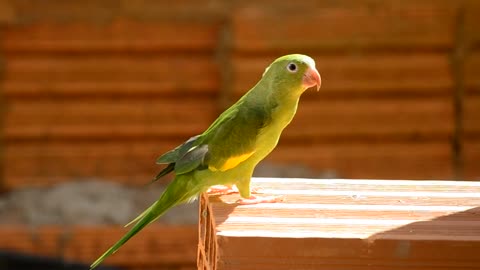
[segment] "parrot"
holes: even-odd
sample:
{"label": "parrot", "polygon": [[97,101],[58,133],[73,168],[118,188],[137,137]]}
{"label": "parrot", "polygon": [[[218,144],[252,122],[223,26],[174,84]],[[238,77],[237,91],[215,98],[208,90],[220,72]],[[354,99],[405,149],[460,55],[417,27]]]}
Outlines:
{"label": "parrot", "polygon": [[108,257],[114,253],[132,237],[149,224],[156,220],[169,209],[177,205],[193,201],[203,192],[239,192],[240,198],[237,202],[241,204],[274,203],[284,198],[253,195],[250,184],[252,175],[256,165],[268,155],[276,146],[283,130],[292,120],[296,112],[300,97],[307,89],[316,86],[318,92],[321,85],[321,77],[315,66],[315,62],[311,57],[301,54],[289,54],[276,59],[266,68],[257,84],[226,110],[202,133],[189,139],[174,149],[162,155],[156,160],[156,164],[167,164],[152,181],[157,180],[168,174],[173,173],[173,179],[155,202],[136,218],[125,226],[134,225],[123,237],[91,264],[90,269],[94,269]]}

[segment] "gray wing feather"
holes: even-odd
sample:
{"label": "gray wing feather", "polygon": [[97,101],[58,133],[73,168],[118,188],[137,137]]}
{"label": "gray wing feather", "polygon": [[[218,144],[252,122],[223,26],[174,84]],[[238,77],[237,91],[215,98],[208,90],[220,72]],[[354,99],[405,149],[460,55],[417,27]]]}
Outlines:
{"label": "gray wing feather", "polygon": [[188,139],[188,140],[181,145],[159,157],[156,161],[157,164],[165,164],[174,163],[183,156],[194,147],[196,141],[199,137],[201,135],[197,135]]}
{"label": "gray wing feather", "polygon": [[183,174],[191,171],[199,167],[204,164],[205,159],[208,153],[208,145],[200,145],[202,146],[197,146],[193,148],[182,157],[175,163],[175,167],[174,169],[176,174]]}

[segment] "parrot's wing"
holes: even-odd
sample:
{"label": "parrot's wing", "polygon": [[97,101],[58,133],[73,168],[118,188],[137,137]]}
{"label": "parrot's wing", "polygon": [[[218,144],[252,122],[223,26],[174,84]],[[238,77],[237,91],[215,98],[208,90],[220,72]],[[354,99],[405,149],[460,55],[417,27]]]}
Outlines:
{"label": "parrot's wing", "polygon": [[199,137],[198,135],[188,139],[188,140],[179,146],[172,150],[166,153],[159,157],[156,161],[157,164],[168,164],[168,166],[161,170],[157,175],[152,181],[152,183],[171,172],[175,169],[175,163],[193,148]]}
{"label": "parrot's wing", "polygon": [[189,151],[182,156],[175,164],[174,169],[176,174],[183,174],[191,171],[205,165],[205,158],[209,152],[208,151],[208,145],[204,144],[192,147]]}
{"label": "parrot's wing", "polygon": [[236,106],[232,107],[228,110],[216,121],[212,125],[204,134],[204,143],[208,144],[208,152],[204,159],[204,165],[213,171],[225,171],[233,168],[253,155],[256,150],[256,144],[257,136],[263,128],[267,127],[271,120],[271,116],[263,106],[250,106],[240,103]]}
{"label": "parrot's wing", "polygon": [[179,146],[172,150],[164,154],[157,159],[156,163],[159,164],[167,164],[174,163],[181,157],[187,153],[195,144],[195,143],[199,137],[199,135],[198,135],[188,139],[188,140]]}
{"label": "parrot's wing", "polygon": [[213,171],[225,171],[235,167],[239,164],[247,159],[255,152],[256,143],[256,138],[261,129],[268,125],[270,121],[270,117],[262,107],[248,107],[243,104],[239,104],[226,111],[202,134],[191,138],[181,145],[174,149],[166,153],[157,159],[157,164],[170,164],[155,177],[154,181],[174,170],[176,175],[188,173],[196,169],[209,169]]}

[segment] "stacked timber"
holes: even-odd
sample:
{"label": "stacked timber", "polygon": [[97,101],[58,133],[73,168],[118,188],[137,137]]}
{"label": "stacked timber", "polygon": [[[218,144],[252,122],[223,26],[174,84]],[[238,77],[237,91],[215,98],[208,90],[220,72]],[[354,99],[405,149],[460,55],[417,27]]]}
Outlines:
{"label": "stacked timber", "polygon": [[480,247],[480,182],[434,181],[343,180],[256,178],[251,184],[263,188],[264,195],[284,196],[284,202],[280,203],[249,205],[239,205],[235,203],[238,198],[238,194],[215,197],[203,195],[200,212],[198,269],[220,270],[275,269],[369,269],[373,270],[394,269],[480,269],[480,258],[478,254]]}

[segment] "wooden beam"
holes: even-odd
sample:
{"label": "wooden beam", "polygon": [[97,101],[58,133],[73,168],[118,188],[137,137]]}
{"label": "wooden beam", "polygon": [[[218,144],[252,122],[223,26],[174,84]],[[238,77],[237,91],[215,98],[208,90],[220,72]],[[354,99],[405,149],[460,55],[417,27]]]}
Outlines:
{"label": "wooden beam", "polygon": [[[311,51],[328,50],[333,51],[357,49],[391,50],[426,49],[449,50],[453,45],[454,36],[452,30],[456,12],[455,5],[435,2],[425,3],[412,2],[408,3],[388,1],[374,1],[377,3],[366,3],[362,1],[344,3],[330,2],[315,3],[309,7],[301,3],[295,7],[290,4],[281,4],[276,1],[261,1],[269,7],[261,9],[258,1],[252,5],[247,3],[236,9],[232,16],[234,39],[233,43],[235,52],[243,53],[262,52],[283,52],[301,49]],[[287,19],[289,22],[288,27],[272,27],[272,25],[282,25]]]}
{"label": "wooden beam", "polygon": [[0,48],[8,53],[29,53],[33,52],[54,53],[65,52],[69,53],[140,52],[164,52],[168,54],[175,52],[212,52],[217,42],[218,24],[214,22],[185,20],[181,21],[166,21],[152,23],[140,22],[119,19],[107,24],[75,23],[61,23],[43,22],[32,24],[17,25],[10,27],[5,31],[4,38],[0,43]]}
{"label": "wooden beam", "polygon": [[200,207],[200,221],[198,269],[230,270],[237,269],[406,269],[480,269],[480,258],[477,253],[480,248],[480,182],[379,180],[344,180],[253,178],[253,186],[260,186],[266,195],[279,195],[284,197],[284,202],[271,204],[237,205],[238,194],[213,197],[203,195]]}

